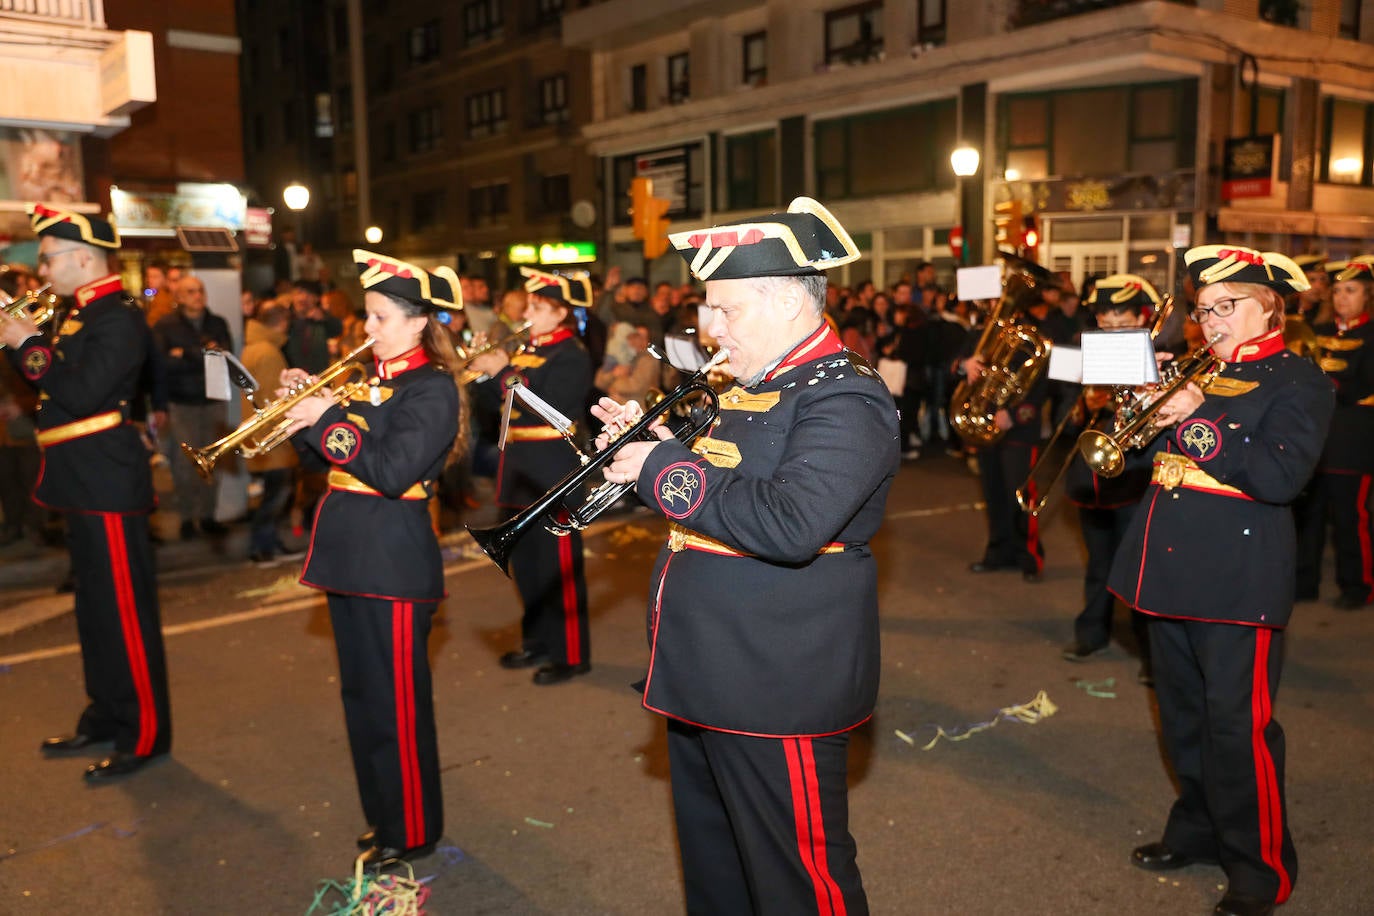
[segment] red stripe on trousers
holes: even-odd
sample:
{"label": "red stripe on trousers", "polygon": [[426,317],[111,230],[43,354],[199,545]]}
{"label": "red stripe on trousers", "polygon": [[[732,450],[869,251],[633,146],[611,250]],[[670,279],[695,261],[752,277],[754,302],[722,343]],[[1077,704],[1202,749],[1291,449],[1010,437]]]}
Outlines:
{"label": "red stripe on trousers", "polygon": [[[1038,548],[1039,544],[1039,536],[1038,517],[1033,514],[1028,514],[1027,541],[1027,549],[1034,560],[1038,572],[1043,572],[1043,558]],[[1038,498],[1038,494],[1035,482],[1031,481],[1028,493],[1031,504]],[[1034,468],[1039,450],[1032,446],[1030,458],[1031,467]]]}
{"label": "red stripe on trousers", "polygon": [[574,575],[571,536],[559,537],[559,557],[565,632],[566,654],[566,664],[573,665],[583,662],[577,602],[576,580]]}
{"label": "red stripe on trousers", "polygon": [[846,912],[844,901],[833,878],[829,873],[826,857],[824,829],[811,739],[782,739],[788,768],[799,853],[802,863],[811,879],[820,916],[843,916]]}
{"label": "red stripe on trousers", "polygon": [[1271,719],[1272,713],[1269,689],[1268,658],[1273,632],[1268,629],[1257,629],[1252,690],[1252,750],[1255,761],[1261,857],[1278,875],[1279,885],[1276,902],[1283,903],[1289,897],[1292,887],[1291,880],[1282,862],[1283,827],[1281,802],[1275,767],[1264,737],[1264,732]]}
{"label": "red stripe on trousers", "polygon": [[144,756],[151,754],[155,742],[158,723],[156,707],[153,700],[150,674],[138,614],[122,517],[113,513],[101,513],[105,528],[114,589],[126,654],[139,708],[139,734],[134,751],[135,755]]}
{"label": "red stripe on trousers", "polygon": [[1368,506],[1372,479],[1370,475],[1362,475],[1357,500],[1357,528],[1361,554],[1361,575],[1367,589],[1365,601],[1374,601],[1374,548],[1371,544],[1370,516]]}
{"label": "red stripe on trousers", "polygon": [[412,848],[423,844],[424,816],[421,800],[422,793],[419,773],[415,718],[413,662],[413,603],[393,601],[393,641],[397,731],[406,833],[405,847]]}

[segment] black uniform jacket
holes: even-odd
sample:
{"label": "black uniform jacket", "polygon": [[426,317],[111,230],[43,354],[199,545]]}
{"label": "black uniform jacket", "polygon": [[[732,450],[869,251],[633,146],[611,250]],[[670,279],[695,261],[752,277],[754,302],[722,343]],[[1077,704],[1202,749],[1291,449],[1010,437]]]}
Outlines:
{"label": "black uniform jacket", "polygon": [[74,304],[51,341],[38,336],[7,352],[17,371],[41,392],[37,421],[44,456],[33,498],[40,504],[62,511],[141,513],[151,511],[154,501],[148,453],[135,426],[128,421],[130,406],[137,394],[150,340],[143,314],[124,294],[119,277],[112,275],[77,290]]}
{"label": "black uniform jacket", "polygon": [[[1094,472],[1083,459],[1075,441],[1070,443],[1074,455],[1065,473],[1065,492],[1070,501],[1081,508],[1112,509],[1128,506],[1138,502],[1149,484],[1152,472],[1152,462],[1149,454],[1136,449],[1125,452],[1125,468],[1117,477],[1106,477]],[[1115,401],[1109,401],[1106,407],[1099,411],[1089,428],[1110,433],[1115,421]]]}
{"label": "black uniform jacket", "polygon": [[733,388],[720,395],[721,414],[715,426],[691,448],[671,440],[651,450],[636,484],[639,497],[673,521],[669,543],[660,553],[650,585],[648,631],[651,653],[643,703],[649,710],[710,729],[760,736],[824,735],[851,729],[871,716],[878,686],[879,648],[876,565],[868,544],[881,523],[888,489],[899,465],[898,418],[892,398],[875,372],[843,346],[828,325],[822,325],[752,389]]}
{"label": "black uniform jacket", "polygon": [[[584,417],[592,381],[592,366],[587,350],[570,329],[560,328],[551,333],[535,338],[527,350],[513,357],[511,364],[499,374],[474,385],[478,395],[487,406],[500,405],[508,388],[519,382],[577,424],[573,435],[580,440],[585,440]],[[512,410],[506,442],[497,475],[497,504],[507,508],[523,508],[534,502],[580,464],[577,454],[558,432],[533,411],[517,401]]]}
{"label": "black uniform jacket", "polygon": [[[202,405],[210,402],[205,393],[204,353],[207,345],[214,343],[218,349],[229,349],[232,343],[228,326],[223,318],[207,310],[203,315],[199,330],[179,309],[160,319],[153,329],[153,336],[161,354],[165,369],[169,398],[176,403]],[[169,351],[180,348],[182,355],[173,357]]]}
{"label": "black uniform jacket", "polygon": [[1321,365],[1336,386],[1336,406],[1321,463],[1323,471],[1365,474],[1374,473],[1374,322],[1365,314],[1356,325],[1341,330],[1333,323],[1316,328],[1322,355]]}
{"label": "black uniform jacket", "polygon": [[372,387],[346,406],[332,405],[315,425],[296,434],[293,440],[307,468],[330,467],[329,489],[320,501],[301,583],[331,592],[390,599],[432,601],[444,597],[442,560],[426,504],[458,433],[459,398],[452,376],[435,370],[421,348],[377,365]]}
{"label": "black uniform jacket", "polygon": [[1157,437],[1154,447],[1155,477],[1135,514],[1111,569],[1108,587],[1131,606],[1153,615],[1272,627],[1284,627],[1292,610],[1296,547],[1293,517],[1288,505],[1312,476],[1335,404],[1331,384],[1311,362],[1286,350],[1277,330],[1243,346],[1206,390],[1203,404],[1174,430]]}

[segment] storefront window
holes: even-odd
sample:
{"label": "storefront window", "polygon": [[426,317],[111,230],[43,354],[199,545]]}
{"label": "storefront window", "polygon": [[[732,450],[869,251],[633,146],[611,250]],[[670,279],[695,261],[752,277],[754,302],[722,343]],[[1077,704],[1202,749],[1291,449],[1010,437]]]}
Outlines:
{"label": "storefront window", "polygon": [[1322,180],[1334,183],[1371,185],[1371,169],[1370,154],[1374,146],[1374,105],[1343,99],[1327,98],[1325,108],[1325,154],[1322,170]]}
{"label": "storefront window", "polygon": [[777,146],[776,131],[769,130],[728,137],[724,141],[725,171],[727,184],[725,207],[730,210],[769,207],[777,204]]}

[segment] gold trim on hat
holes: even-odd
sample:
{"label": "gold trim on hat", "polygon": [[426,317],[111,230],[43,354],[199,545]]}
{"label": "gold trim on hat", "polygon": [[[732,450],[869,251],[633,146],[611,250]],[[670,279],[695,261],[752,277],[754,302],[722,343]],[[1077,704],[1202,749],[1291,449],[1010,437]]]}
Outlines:
{"label": "gold trim on hat", "polygon": [[[430,272],[412,263],[381,254],[354,248],[353,257],[356,264],[367,265],[359,278],[362,288],[366,290],[383,282],[389,278],[404,279],[413,279],[418,282],[422,299],[438,307],[456,310],[463,309],[461,286],[458,275],[452,268],[443,265]],[[431,288],[431,274],[449,283],[454,299],[450,300],[436,297]],[[395,271],[383,270],[380,264],[387,264],[397,269],[411,272],[411,278],[402,277]]]}

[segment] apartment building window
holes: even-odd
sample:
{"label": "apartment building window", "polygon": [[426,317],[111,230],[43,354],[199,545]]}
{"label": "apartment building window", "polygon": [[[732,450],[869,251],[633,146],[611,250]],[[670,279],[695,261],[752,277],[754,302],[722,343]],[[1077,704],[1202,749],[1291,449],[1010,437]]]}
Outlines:
{"label": "apartment building window", "polygon": [[351,86],[342,86],[337,90],[335,115],[339,131],[348,131],[353,129],[353,97]]}
{"label": "apartment building window", "polygon": [[501,37],[503,24],[501,0],[477,0],[466,4],[464,8],[465,36],[466,42],[469,47]]}
{"label": "apartment building window", "polygon": [[408,44],[408,58],[411,65],[420,65],[438,59],[441,53],[440,40],[441,33],[439,20],[432,20],[409,29]]}
{"label": "apartment building window", "polygon": [[263,151],[266,145],[265,128],[265,122],[262,113],[256,113],[252,115],[250,132],[251,144],[252,148],[255,153],[259,153]]}
{"label": "apartment building window", "polygon": [[540,25],[550,24],[558,21],[564,10],[565,5],[564,0],[538,0],[536,11],[536,22]]}
{"label": "apartment building window", "polygon": [[1232,136],[1240,137],[1269,135],[1281,132],[1284,114],[1285,93],[1282,89],[1257,86],[1238,90],[1237,94],[1232,127]]}
{"label": "apartment building window", "polygon": [[332,15],[332,25],[333,49],[337,52],[348,52],[350,36],[347,11],[345,6],[340,5],[333,8]]}
{"label": "apartment building window", "polygon": [[690,100],[690,79],[689,54],[684,52],[679,54],[671,55],[667,58],[667,67],[668,103],[673,104],[679,104]]}
{"label": "apartment building window", "polygon": [[298,116],[294,100],[287,100],[281,104],[280,110],[283,139],[288,142],[296,141],[298,132]]}
{"label": "apartment building window", "polygon": [[477,139],[504,133],[507,126],[504,89],[494,89],[468,96],[466,101],[467,117],[467,134],[470,139]]}
{"label": "apartment building window", "polygon": [[726,186],[725,210],[758,208],[776,205],[778,177],[777,164],[777,134],[774,129],[725,137],[724,145]]}
{"label": "apartment building window", "polygon": [[1342,0],[1339,27],[1339,33],[1340,37],[1351,40],[1359,40],[1361,23],[1361,9],[1363,5],[1363,0]]}
{"label": "apartment building window", "polygon": [[397,124],[393,121],[388,121],[382,126],[381,135],[382,139],[381,146],[381,157],[383,162],[394,162],[397,157]]}
{"label": "apartment building window", "polygon": [[276,36],[275,55],[277,68],[283,70],[291,66],[294,62],[294,55],[289,30],[285,27],[278,29]]}
{"label": "apartment building window", "polygon": [[414,153],[425,153],[439,148],[442,140],[442,122],[440,105],[432,105],[411,112],[409,116],[409,152]]}
{"label": "apartment building window", "polygon": [[883,47],[883,3],[879,0],[868,2],[825,13],[825,37],[824,60],[827,65],[863,63],[877,58]]}
{"label": "apartment building window", "polygon": [[469,189],[468,208],[469,225],[475,227],[484,227],[503,222],[509,211],[509,182],[499,182],[473,186]]}
{"label": "apartment building window", "polygon": [[1324,100],[1323,147],[1325,151],[1321,168],[1321,181],[1333,183],[1369,185],[1374,183],[1374,103],[1329,97]]}
{"label": "apartment building window", "polygon": [[539,201],[541,210],[546,213],[559,214],[566,214],[571,208],[570,176],[566,174],[541,175],[539,185]]}
{"label": "apartment building window", "polygon": [[1071,176],[1170,171],[1193,166],[1196,111],[1196,82],[1184,81],[1005,96],[1001,102],[1000,130],[1006,176],[1011,180]]}
{"label": "apartment building window", "polygon": [[627,101],[627,110],[633,112],[641,112],[647,110],[647,66],[643,64],[636,64],[629,69],[629,97]]}
{"label": "apartment building window", "polygon": [[567,75],[562,73],[539,80],[537,90],[539,109],[538,123],[544,125],[566,123],[569,118],[567,95]]}
{"label": "apartment building window", "polygon": [[742,84],[752,86],[763,85],[767,78],[767,37],[766,32],[760,31],[742,36]]}
{"label": "apartment building window", "polygon": [[1297,27],[1299,14],[1302,4],[1302,0],[1260,0],[1259,7],[1260,19],[1279,25],[1293,27]]}
{"label": "apartment building window", "polygon": [[441,188],[416,193],[412,195],[411,218],[411,230],[416,233],[443,227],[446,208],[446,190]]}
{"label": "apartment building window", "polygon": [[334,136],[335,130],[334,100],[330,93],[325,92],[315,94],[314,117],[314,137],[319,138],[330,138]]}
{"label": "apartment building window", "polygon": [[259,68],[259,49],[255,46],[247,48],[247,52],[244,57],[243,74],[243,83],[250,86],[256,82]]}
{"label": "apartment building window", "polygon": [[[814,134],[817,197],[821,199],[864,197],[898,193],[911,193],[953,188],[954,176],[948,165],[948,151],[956,146],[956,102],[952,98],[919,105],[817,122]],[[903,150],[902,156],[893,156],[892,150]]]}
{"label": "apartment building window", "polygon": [[916,43],[923,46],[935,46],[944,45],[946,38],[946,22],[947,0],[918,0]]}

